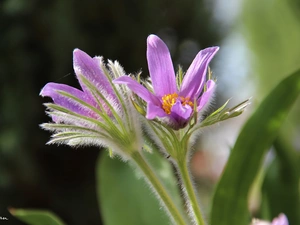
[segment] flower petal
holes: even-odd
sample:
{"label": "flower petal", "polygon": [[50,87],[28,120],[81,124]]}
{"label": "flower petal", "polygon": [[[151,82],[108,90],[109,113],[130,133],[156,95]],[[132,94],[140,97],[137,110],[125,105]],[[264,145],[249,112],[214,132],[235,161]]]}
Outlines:
{"label": "flower petal", "polygon": [[64,84],[52,83],[47,83],[42,90],[41,89],[40,95],[44,97],[47,96],[47,97],[51,97],[55,104],[62,106],[76,113],[86,116],[97,118],[97,117],[94,112],[93,112],[89,109],[83,106],[79,103],[74,100],[60,94],[58,91],[62,91],[68,93],[81,100],[93,106],[95,106],[95,102],[91,99],[83,92],[82,91],[72,87]]}
{"label": "flower petal", "polygon": [[197,110],[198,112],[204,108],[211,99],[213,95],[215,88],[215,82],[212,80],[208,80],[206,84],[207,89],[206,90],[199,99],[197,103]]}
{"label": "flower petal", "polygon": [[289,223],[287,217],[286,218],[285,214],[281,213],[277,218],[274,218],[271,225],[289,225]]}
{"label": "flower petal", "polygon": [[192,106],[187,105],[183,106],[180,101],[177,100],[175,104],[172,106],[171,111],[171,115],[176,117],[177,120],[183,120],[184,122],[189,119],[193,110],[191,107]]}
{"label": "flower petal", "polygon": [[201,92],[205,82],[206,78],[207,68],[209,63],[213,57],[217,52],[219,49],[219,47],[211,47],[203,50],[199,52],[193,61],[186,73],[182,82],[182,84],[180,90],[180,96],[183,96],[188,97],[192,99],[197,98]]}
{"label": "flower petal", "polygon": [[174,70],[173,65],[171,58],[170,53],[166,45],[160,38],[155,35],[150,35],[147,39],[147,58],[149,71],[153,86],[154,91],[156,95],[160,98],[166,94],[170,94],[177,93],[177,89]]}
{"label": "flower petal", "polygon": [[80,77],[81,76],[83,76],[90,82],[99,90],[105,90],[106,93],[111,95],[114,96],[112,87],[111,86],[107,78],[104,74],[100,66],[99,57],[92,58],[87,54],[79,49],[75,49],[73,52],[73,62],[74,70],[76,74],[82,88],[84,92],[88,94],[91,98],[93,98],[93,94],[91,92],[82,81]]}
{"label": "flower petal", "polygon": [[159,106],[161,104],[157,97],[154,95],[148,90],[143,86],[140,84],[135,80],[128,76],[122,76],[118,78],[114,80],[113,79],[113,83],[118,84],[126,84],[128,87],[130,89],[145,101],[148,103],[152,103],[151,102],[155,105]]}
{"label": "flower petal", "polygon": [[146,118],[150,120],[154,119],[156,117],[163,117],[167,116],[167,115],[163,109],[161,107],[151,103],[152,102],[148,103],[147,108],[147,113]]}

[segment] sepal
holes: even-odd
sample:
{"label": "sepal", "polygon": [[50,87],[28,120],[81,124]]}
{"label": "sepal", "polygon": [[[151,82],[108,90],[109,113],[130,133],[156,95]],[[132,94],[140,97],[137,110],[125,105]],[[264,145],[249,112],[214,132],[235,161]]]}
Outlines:
{"label": "sepal", "polygon": [[243,113],[245,109],[250,103],[249,100],[251,99],[247,99],[234,107],[230,108],[226,108],[227,104],[228,104],[229,100],[225,102],[222,106],[205,118],[197,127],[197,129],[212,125],[219,122],[238,116]]}

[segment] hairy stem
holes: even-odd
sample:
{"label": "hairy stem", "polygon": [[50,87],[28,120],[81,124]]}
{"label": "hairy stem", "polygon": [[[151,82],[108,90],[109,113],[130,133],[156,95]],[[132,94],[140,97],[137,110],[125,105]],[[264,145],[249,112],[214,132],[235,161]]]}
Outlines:
{"label": "hairy stem", "polygon": [[185,221],[180,212],[174,203],[169,194],[165,189],[164,185],[161,182],[157,177],[157,176],[152,169],[145,160],[143,156],[138,152],[134,152],[131,156],[134,161],[142,171],[146,177],[147,179],[154,189],[165,207],[168,213],[171,217],[174,222],[174,224],[181,225],[186,225]]}
{"label": "hairy stem", "polygon": [[199,206],[195,189],[191,180],[191,177],[189,171],[188,172],[187,161],[185,160],[182,161],[177,163],[179,171],[182,181],[183,188],[185,189],[187,195],[187,199],[189,206],[190,207],[191,207],[193,214],[192,214],[194,218],[195,224],[200,225],[205,225],[205,223]]}

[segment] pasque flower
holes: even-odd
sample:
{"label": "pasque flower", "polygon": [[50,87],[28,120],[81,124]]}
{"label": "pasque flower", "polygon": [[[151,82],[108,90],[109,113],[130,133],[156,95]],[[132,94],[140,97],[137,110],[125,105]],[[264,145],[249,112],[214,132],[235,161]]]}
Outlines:
{"label": "pasque flower", "polygon": [[[56,83],[47,83],[41,91],[39,95],[50,97],[53,99],[54,103],[65,108],[70,110],[83,116],[88,116],[97,119],[101,116],[90,107],[80,104],[77,100],[79,100],[83,101],[96,109],[100,110],[100,106],[97,101],[100,101],[103,108],[109,114],[109,108],[104,104],[102,99],[100,98],[97,99],[92,90],[85,84],[84,79],[85,79],[92,84],[108,98],[110,98],[116,101],[117,104],[116,96],[107,78],[100,67],[101,59],[100,57],[92,58],[84,52],[76,48],[73,53],[73,61],[74,69],[80,84],[82,88],[82,90],[77,89],[68,85]],[[64,92],[77,98],[76,100],[69,97],[69,96],[63,94],[60,92]],[[53,116],[54,121],[59,122],[59,120],[63,118]]]}
{"label": "pasque flower", "polygon": [[73,146],[88,145],[105,146],[120,156],[125,160],[131,160],[143,173],[146,179],[157,194],[158,199],[160,199],[163,207],[168,213],[175,224],[182,225],[186,224],[183,217],[153,170],[148,164],[141,151],[144,144],[141,127],[140,116],[130,102],[130,91],[126,86],[114,85],[112,80],[124,75],[125,72],[118,62],[109,61],[106,65],[99,56],[92,58],[84,52],[75,48],[73,55],[74,69],[82,90],[77,89],[64,84],[52,83],[47,83],[39,95],[51,97],[54,102],[45,104],[53,121],[52,123],[45,123],[40,126],[45,129],[54,132],[51,140],[47,143],[61,143]]}
{"label": "pasque flower", "polygon": [[[54,132],[51,140],[47,143],[63,143],[69,145],[94,145],[107,146],[124,156],[131,151],[141,149],[142,145],[140,126],[137,120],[137,116],[131,104],[127,104],[128,99],[127,90],[113,84],[111,80],[126,74],[118,62],[109,61],[107,65],[103,62],[101,57],[97,57],[91,58],[88,54],[76,48],[73,53],[73,62],[74,70],[82,90],[64,84],[54,83],[49,83],[44,86],[40,93],[41,96],[51,97],[54,103],[49,103],[45,104],[48,110],[47,112],[51,117],[54,123],[45,123],[41,125],[44,129],[49,130]],[[125,155],[123,153],[127,151]]]}
{"label": "pasque flower", "polygon": [[128,76],[123,76],[115,80],[114,83],[121,84],[125,84],[134,92],[145,101],[147,102],[147,113],[146,118],[151,120],[157,117],[162,119],[175,129],[183,128],[188,122],[195,110],[198,112],[204,109],[210,100],[214,92],[215,82],[211,79],[206,81],[207,68],[209,63],[220,47],[212,47],[204,49],[198,53],[187,71],[183,79],[176,79],[170,53],[166,45],[160,38],[155,35],[150,35],[147,40],[147,56],[148,66],[152,84],[153,90],[149,90],[135,80]]}

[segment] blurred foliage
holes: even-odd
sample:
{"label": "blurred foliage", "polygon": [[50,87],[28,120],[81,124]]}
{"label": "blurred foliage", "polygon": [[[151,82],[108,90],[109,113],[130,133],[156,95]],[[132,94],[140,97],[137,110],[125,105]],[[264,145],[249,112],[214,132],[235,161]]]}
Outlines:
{"label": "blurred foliage", "polygon": [[39,210],[32,210],[14,209],[10,209],[10,213],[14,216],[23,221],[27,224],[34,225],[39,225],[43,224],[44,225],[64,225],[63,221],[51,212]]}
{"label": "blurred foliage", "polygon": [[[123,162],[116,158],[112,159],[108,156],[107,152],[103,152],[101,157],[97,164],[98,196],[99,205],[102,213],[105,225],[135,225],[170,224],[170,220],[160,205],[153,191],[148,187],[143,178],[143,174],[135,169],[135,165]],[[181,198],[177,184],[178,184],[172,167],[168,161],[162,157],[158,151],[154,151],[153,154],[146,152],[143,154],[147,157],[148,161],[157,174],[172,197],[172,198],[183,211],[183,202]]]}
{"label": "blurred foliage", "polygon": [[[96,160],[99,150],[94,148],[74,150],[63,146],[44,146],[50,135],[39,129],[38,124],[50,120],[45,116],[43,104],[46,100],[38,96],[39,91],[48,82],[53,81],[78,86],[72,67],[72,52],[74,48],[80,48],[92,56],[97,55],[102,55],[107,59],[118,59],[128,72],[137,72],[142,68],[147,76],[147,66],[145,57],[146,43],[146,37],[151,33],[156,33],[168,43],[175,58],[179,58],[185,47],[181,44],[187,39],[195,41],[198,45],[192,50],[197,52],[201,46],[210,46],[217,43],[220,38],[217,30],[211,27],[211,13],[202,1],[190,0],[186,1],[156,0],[147,1],[129,0],[102,0],[98,1],[88,0],[84,2],[78,0],[50,1],[26,0],[3,0],[0,4],[0,47],[1,51],[0,60],[0,93],[1,97],[0,110],[0,215],[9,218],[9,222],[14,225],[23,224],[12,217],[7,210],[8,206],[19,208],[37,208],[48,209],[59,215],[66,223],[75,225],[90,224],[100,224],[101,216],[99,214],[95,186],[95,170]],[[191,55],[187,62],[191,61],[195,55]]]}
{"label": "blurred foliage", "polygon": [[[272,145],[279,133],[279,131],[295,101],[300,94],[300,69],[278,84],[267,96],[246,123],[242,129],[232,150],[222,176],[218,184],[214,195],[211,216],[211,225],[225,225],[229,224],[233,225],[248,224],[250,221],[251,215],[248,208],[248,198],[250,190],[255,178],[258,174],[267,151]],[[285,189],[280,188],[283,193],[293,190],[293,196],[288,196],[291,201],[294,197],[296,203],[299,199],[298,181],[300,177],[297,169],[293,165],[288,166],[285,164],[293,162],[293,157],[289,159],[287,150],[275,144],[278,154],[284,159],[282,165],[291,180],[287,182],[280,182]],[[277,214],[272,213],[271,219],[278,215],[281,211],[288,214],[286,204],[280,204],[287,201],[294,208],[298,206],[287,199],[287,195],[278,195],[278,179],[272,181],[274,187],[276,185],[277,194],[271,196],[270,203],[277,203],[269,205],[270,209],[276,209]],[[296,214],[290,218],[294,218],[298,215],[299,210],[295,210]],[[297,156],[295,151],[289,153]],[[300,223],[295,218],[293,222]]]}
{"label": "blurred foliage", "polygon": [[[255,97],[262,99],[270,90],[274,84],[281,81],[283,77],[300,67],[300,47],[299,43],[300,37],[300,6],[299,1],[295,0],[279,1],[281,0],[269,1],[245,0],[242,14],[241,15],[242,19],[240,25],[245,38],[247,41],[252,54],[253,75],[256,77],[256,88],[259,94]],[[300,100],[299,98],[290,113],[287,120],[283,125],[280,140],[275,142],[276,159],[271,164],[267,171],[262,190],[262,198],[261,217],[265,219],[270,219],[278,214],[280,210],[284,210],[290,218],[290,224],[299,224],[300,219],[299,208],[300,203],[299,190],[299,168],[297,172],[297,165],[299,165],[300,156],[299,152],[300,144],[299,140],[300,130],[299,128]],[[274,206],[270,208],[266,206],[267,204]]]}
{"label": "blurred foliage", "polygon": [[244,28],[243,26],[242,30],[252,52],[252,58],[255,70],[253,70],[253,75],[256,75],[258,80],[258,87],[263,95],[266,95],[280,80],[292,72],[299,68],[300,48],[299,42],[300,38],[300,24],[299,15],[291,3],[297,1],[293,0],[284,1],[276,0],[271,2],[255,0],[246,0],[244,4],[244,10],[242,15]]}
{"label": "blurred foliage", "polygon": [[[289,0],[285,1],[277,0],[271,1],[245,0],[241,17],[240,26],[248,45],[252,55],[251,60],[253,69],[250,74],[256,77],[256,93],[257,91],[256,99],[260,100],[270,91],[272,87],[286,76],[300,67],[300,47],[299,43],[300,37],[300,5],[298,0]],[[286,131],[285,138],[289,138],[289,141],[293,143],[293,147],[300,146],[299,138],[300,132],[299,126],[294,125],[295,122],[299,123],[300,105],[300,98],[297,102],[288,120],[283,126]]]}
{"label": "blurred foliage", "polygon": [[262,207],[261,211],[262,215],[259,217],[265,219],[270,220],[280,213],[285,211],[290,224],[300,224],[300,194],[299,185],[300,173],[299,154],[291,147],[290,143],[286,142],[283,138],[279,136],[274,142],[274,146],[276,157],[267,170],[264,182],[262,188]]}

